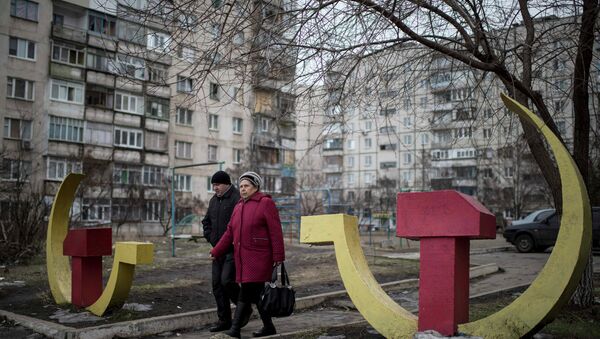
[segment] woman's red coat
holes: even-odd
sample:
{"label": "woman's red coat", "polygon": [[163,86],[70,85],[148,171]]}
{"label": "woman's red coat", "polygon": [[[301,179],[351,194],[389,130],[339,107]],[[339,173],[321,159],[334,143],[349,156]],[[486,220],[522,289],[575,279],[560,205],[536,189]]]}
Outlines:
{"label": "woman's red coat", "polygon": [[277,208],[270,196],[257,191],[245,202],[242,198],[235,206],[229,223],[225,232],[218,243],[210,252],[215,257],[219,257],[225,254],[230,245],[234,245],[234,256],[236,271],[236,279],[238,283],[270,281],[274,262],[282,262],[285,258],[285,254],[281,224]]}

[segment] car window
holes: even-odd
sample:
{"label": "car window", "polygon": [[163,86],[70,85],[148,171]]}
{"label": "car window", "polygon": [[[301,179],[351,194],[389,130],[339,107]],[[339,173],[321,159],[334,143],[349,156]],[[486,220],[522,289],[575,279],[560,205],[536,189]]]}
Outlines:
{"label": "car window", "polygon": [[534,221],[541,221],[545,219],[550,216],[550,215],[554,213],[553,209],[548,211],[545,211],[538,214],[539,215],[535,217]]}

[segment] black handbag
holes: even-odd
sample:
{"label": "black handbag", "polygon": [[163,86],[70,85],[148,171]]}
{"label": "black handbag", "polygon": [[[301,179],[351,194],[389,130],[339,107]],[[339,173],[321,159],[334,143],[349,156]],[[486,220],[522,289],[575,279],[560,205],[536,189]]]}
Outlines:
{"label": "black handbag", "polygon": [[281,286],[277,286],[277,274],[278,270],[276,266],[273,269],[272,278],[270,283],[266,284],[261,294],[258,306],[261,312],[268,314],[273,317],[285,317],[289,316],[293,313],[295,306],[295,292],[289,282],[289,278],[286,271],[283,262],[281,265]]}

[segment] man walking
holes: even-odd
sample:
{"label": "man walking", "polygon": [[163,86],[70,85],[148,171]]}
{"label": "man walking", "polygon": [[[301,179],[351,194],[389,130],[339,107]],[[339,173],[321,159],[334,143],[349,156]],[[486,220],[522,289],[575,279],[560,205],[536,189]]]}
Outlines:
{"label": "man walking", "polygon": [[[209,243],[214,247],[225,232],[233,211],[234,207],[240,199],[240,193],[231,183],[230,177],[225,171],[217,171],[211,178],[212,187],[215,194],[210,200],[207,212],[202,221],[204,236]],[[231,327],[231,312],[230,301],[237,303],[239,291],[239,287],[235,281],[236,274],[233,256],[233,246],[228,249],[228,253],[217,260],[212,261],[212,290],[216,301],[217,307],[218,322],[215,326],[210,328],[210,332],[217,332],[227,330]]]}

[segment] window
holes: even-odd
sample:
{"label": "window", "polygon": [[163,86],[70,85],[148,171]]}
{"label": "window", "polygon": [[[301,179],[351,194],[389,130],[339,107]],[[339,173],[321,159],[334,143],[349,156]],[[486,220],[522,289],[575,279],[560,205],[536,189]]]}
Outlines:
{"label": "window", "polygon": [[422,107],[426,107],[428,99],[426,96],[420,98],[419,106]]}
{"label": "window", "polygon": [[352,168],[354,167],[354,162],[355,164],[354,157],[352,156],[348,156],[346,162],[347,167]]}
{"label": "window", "polygon": [[115,110],[128,113],[143,115],[144,109],[143,101],[143,97],[138,96],[131,94],[123,92],[116,92],[115,97]]}
{"label": "window", "polygon": [[412,162],[412,154],[410,153],[403,153],[403,164],[406,165],[410,165]]}
{"label": "window", "polygon": [[397,167],[397,163],[394,161],[390,161],[392,162],[381,162],[380,165],[380,169],[384,169],[395,168]]}
{"label": "window", "polygon": [[504,167],[504,173],[505,177],[510,178],[512,178],[514,174],[514,168],[512,167]]}
{"label": "window", "polygon": [[206,186],[207,192],[211,193],[214,192],[212,186],[211,180],[211,176],[210,176],[206,178],[207,180],[207,188]]}
{"label": "window", "polygon": [[177,79],[177,91],[180,92],[190,93],[192,91],[193,87],[193,82],[191,78],[187,78],[182,76],[178,76]]}
{"label": "window", "polygon": [[119,21],[118,30],[118,37],[123,40],[135,43],[142,45],[146,45],[146,37],[145,32],[143,26],[139,25],[140,24],[124,21]]}
{"label": "window", "polygon": [[364,163],[365,167],[371,167],[372,165],[372,156],[370,155],[368,155],[364,157]]}
{"label": "window", "polygon": [[220,87],[218,84],[210,82],[210,98],[218,101],[220,98]]}
{"label": "window", "polygon": [[143,145],[143,134],[141,130],[122,128],[124,127],[114,127],[114,145],[118,146],[141,149]]}
{"label": "window", "polygon": [[49,131],[49,140],[57,140],[77,142],[83,142],[84,126],[84,122],[81,120],[52,116],[50,116]]}
{"label": "window", "polygon": [[143,59],[138,58],[127,55],[121,54],[117,54],[116,65],[116,70],[119,75],[136,78],[136,79],[145,80],[145,63]]}
{"label": "window", "polygon": [[483,131],[483,138],[486,139],[490,139],[491,137],[491,131],[492,133],[491,129],[487,128],[484,128]]}
{"label": "window", "polygon": [[233,163],[236,164],[240,164],[242,161],[243,150],[242,149],[238,149],[234,148],[233,151]]}
{"label": "window", "polygon": [[236,134],[242,134],[243,130],[243,119],[234,117],[233,120],[233,133]]}
{"label": "window", "polygon": [[148,102],[146,106],[147,108],[147,115],[154,117],[163,119],[167,119],[169,115],[168,113],[169,109],[169,101],[170,100],[156,97],[148,97]]}
{"label": "window", "polygon": [[220,38],[221,34],[221,25],[218,23],[213,23],[211,26],[211,35],[213,40],[217,40]]}
{"label": "window", "polygon": [[351,173],[347,174],[347,182],[349,186],[353,186],[355,183],[355,175],[354,173]]}
{"label": "window", "polygon": [[192,143],[180,141],[175,141],[176,155],[177,158],[191,159],[191,153]]}
{"label": "window", "polygon": [[462,127],[464,128],[460,128],[454,129],[454,137],[458,139],[465,138],[470,138],[472,135],[472,131],[471,127]]}
{"label": "window", "polygon": [[218,147],[214,145],[208,145],[208,161],[217,161],[217,155]]}
{"label": "window", "polygon": [[566,121],[564,120],[557,120],[556,123],[557,129],[560,134],[560,135],[565,136],[566,134]]}
{"label": "window", "polygon": [[60,62],[78,66],[84,66],[85,60],[85,48],[62,42],[54,41],[52,45],[52,61]]}
{"label": "window", "polygon": [[237,45],[242,45],[245,41],[244,31],[240,31],[236,33],[233,38],[233,43]]}
{"label": "window", "polygon": [[413,122],[412,121],[412,117],[403,117],[403,122],[404,126],[408,128],[411,127],[412,127]]}
{"label": "window", "polygon": [[372,140],[370,138],[366,138],[364,141],[364,145],[365,149],[370,149],[372,146]]}
{"label": "window", "polygon": [[38,3],[32,1],[26,0],[11,0],[10,15],[16,17],[34,21],[38,21]]}
{"label": "window", "polygon": [[90,13],[88,19],[88,30],[95,33],[100,34],[111,36],[116,36],[116,19],[100,13]]}
{"label": "window", "polygon": [[484,118],[488,119],[492,118],[493,114],[493,110],[490,108],[488,108],[484,110],[483,115]]}
{"label": "window", "polygon": [[351,139],[347,140],[347,149],[350,150],[354,150],[355,148],[355,140]]}
{"label": "window", "polygon": [[113,167],[113,183],[123,185],[138,185],[141,183],[141,179],[142,167],[136,165],[114,164]]}
{"label": "window", "polygon": [[165,169],[161,167],[153,166],[143,166],[143,185],[150,186],[159,186],[163,183],[164,173]]}
{"label": "window", "polygon": [[147,201],[144,206],[143,221],[158,221],[162,220],[165,216],[164,202],[160,201]]}
{"label": "window", "polygon": [[222,6],[223,2],[222,0],[212,0],[212,7],[216,8],[220,8]]}
{"label": "window", "polygon": [[113,109],[114,92],[110,89],[98,86],[88,85],[85,92],[85,104],[88,106],[92,106],[109,109]]}
{"label": "window", "polygon": [[429,142],[429,134],[425,133],[424,133],[420,135],[421,141],[421,145],[427,145]]}
{"label": "window", "polygon": [[145,131],[145,145],[146,149],[150,150],[159,151],[163,151],[161,152],[167,151],[167,135],[164,133]]}
{"label": "window", "polygon": [[82,173],[82,162],[71,159],[60,158],[52,157],[47,157],[47,179],[52,180],[63,180],[67,174],[72,173]]}
{"label": "window", "polygon": [[396,127],[394,126],[384,126],[379,129],[380,134],[386,134],[395,133],[396,131]]}
{"label": "window", "polygon": [[158,84],[165,85],[168,77],[168,71],[166,67],[160,64],[148,64],[148,80],[153,83]]}
{"label": "window", "polygon": [[412,172],[410,171],[402,171],[402,179],[404,183],[409,185],[411,183],[412,179]]}
{"label": "window", "polygon": [[384,144],[380,145],[380,150],[389,150],[393,151],[396,150],[397,146],[397,144],[393,143],[395,144]]}
{"label": "window", "polygon": [[27,180],[31,176],[32,170],[32,162],[28,161],[9,159],[4,158],[2,161],[2,166],[0,169],[0,178],[6,180]]}
{"label": "window", "polygon": [[107,146],[113,146],[113,126],[108,124],[97,123],[88,121],[85,125],[85,143],[89,144]]}
{"label": "window", "polygon": [[192,14],[183,13],[178,16],[179,25],[181,28],[186,29],[192,31],[196,31],[198,28],[198,17]]}
{"label": "window", "polygon": [[28,100],[34,100],[34,82],[32,81],[16,78],[11,77],[7,77],[7,97],[12,98]]}
{"label": "window", "polygon": [[149,30],[147,36],[147,45],[148,49],[157,49],[162,51],[166,51],[170,42],[170,37],[168,34],[160,32],[154,32]]}
{"label": "window", "polygon": [[486,168],[482,169],[483,178],[493,178],[493,172],[491,168]]}
{"label": "window", "polygon": [[380,111],[380,115],[385,116],[395,115],[396,113],[396,109],[394,108],[387,108]]}
{"label": "window", "polygon": [[13,37],[9,37],[9,55],[20,58],[31,60],[35,60],[36,56],[35,55],[36,48],[35,42],[23,39]]}
{"label": "window", "polygon": [[123,221],[139,221],[141,218],[141,209],[138,202],[130,199],[120,199],[112,198],[112,220]]}
{"label": "window", "polygon": [[31,140],[32,132],[32,122],[28,120],[15,119],[11,118],[4,118],[4,138],[18,139],[27,140]]}
{"label": "window", "polygon": [[413,141],[413,136],[409,134],[405,134],[407,135],[403,135],[403,141],[404,145],[412,145]]}
{"label": "window", "polygon": [[107,53],[103,51],[92,49],[88,49],[87,54],[87,67],[94,70],[108,72],[115,72],[117,71],[115,67],[112,54]]}
{"label": "window", "polygon": [[196,61],[196,50],[191,47],[183,46],[181,46],[178,51],[178,57],[190,63],[192,63]]}
{"label": "window", "polygon": [[111,219],[110,211],[111,211],[110,201],[104,199],[95,201],[90,199],[83,199],[82,209],[81,212],[82,220],[87,221],[110,221]]}
{"label": "window", "polygon": [[215,131],[219,129],[218,124],[218,115],[213,114],[209,114],[208,119],[209,117],[209,130],[215,130]]}
{"label": "window", "polygon": [[178,124],[191,126],[192,125],[192,121],[193,111],[189,109],[181,107],[177,107],[176,112],[176,123]]}
{"label": "window", "polygon": [[267,118],[262,117],[260,121],[260,131],[263,132],[268,132],[269,130],[270,124],[270,120]]}
{"label": "window", "polygon": [[83,94],[83,85],[78,83],[63,81],[61,80],[51,79],[51,88],[50,99],[57,101],[68,102],[66,103],[82,104],[84,103]]}
{"label": "window", "polygon": [[370,132],[372,129],[372,121],[366,121],[365,124],[364,128],[366,132]]}
{"label": "window", "polygon": [[373,182],[373,177],[372,173],[365,173],[364,176],[364,181],[366,185],[371,185]]}
{"label": "window", "polygon": [[175,191],[184,192],[191,192],[191,175],[176,174],[174,182],[175,186]]}

